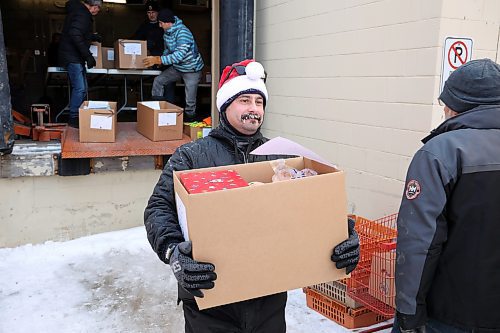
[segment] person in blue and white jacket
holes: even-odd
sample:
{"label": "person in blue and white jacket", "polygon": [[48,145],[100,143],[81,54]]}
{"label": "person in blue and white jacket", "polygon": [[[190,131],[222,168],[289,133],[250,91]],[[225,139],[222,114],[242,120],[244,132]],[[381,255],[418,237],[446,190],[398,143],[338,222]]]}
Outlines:
{"label": "person in blue and white jacket", "polygon": [[165,49],[162,56],[149,56],[144,59],[144,66],[149,67],[155,65],[171,65],[158,76],[154,80],[152,88],[152,99],[159,100],[164,100],[164,88],[168,83],[175,82],[181,78],[185,85],[185,104],[184,116],[189,120],[195,119],[196,111],[196,98],[198,85],[201,77],[201,71],[204,66],[204,63],[193,36],[191,32],[171,10],[165,8],[160,10],[158,17],[159,25],[164,31],[163,37],[165,44]]}

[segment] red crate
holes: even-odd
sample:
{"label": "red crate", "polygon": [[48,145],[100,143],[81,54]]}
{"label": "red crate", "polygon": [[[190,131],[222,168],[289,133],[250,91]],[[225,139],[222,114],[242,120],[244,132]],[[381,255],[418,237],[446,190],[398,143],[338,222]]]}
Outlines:
{"label": "red crate", "polygon": [[351,278],[347,281],[349,297],[361,303],[366,307],[379,314],[386,317],[393,317],[395,310],[395,306],[394,302],[395,296],[394,279],[395,257],[395,252],[397,233],[396,224],[397,218],[397,214],[393,214],[373,221],[360,217],[356,217],[356,223],[355,228],[358,233],[360,240],[360,260],[355,270],[351,274]]}
{"label": "red crate", "polygon": [[363,307],[356,309],[352,309],[335,301],[332,299],[310,288],[305,288],[307,306],[313,310],[349,329],[364,327],[379,323],[386,320],[387,318],[371,311],[367,308]]}

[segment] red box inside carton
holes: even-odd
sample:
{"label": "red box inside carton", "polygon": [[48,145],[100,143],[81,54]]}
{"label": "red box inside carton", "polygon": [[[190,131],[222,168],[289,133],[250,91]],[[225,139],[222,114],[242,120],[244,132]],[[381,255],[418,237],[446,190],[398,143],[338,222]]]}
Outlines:
{"label": "red box inside carton", "polygon": [[183,174],[181,176],[181,181],[188,193],[192,194],[224,190],[248,186],[248,184],[239,174],[239,173],[233,170],[224,170],[222,171],[196,172]]}

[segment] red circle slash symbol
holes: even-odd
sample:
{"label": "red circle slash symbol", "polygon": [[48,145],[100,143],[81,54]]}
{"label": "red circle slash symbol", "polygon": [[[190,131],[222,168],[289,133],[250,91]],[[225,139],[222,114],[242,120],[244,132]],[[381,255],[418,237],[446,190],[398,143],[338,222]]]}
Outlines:
{"label": "red circle slash symbol", "polygon": [[[456,41],[458,42],[453,43],[450,48],[448,54],[448,62],[450,66],[454,69],[456,69],[467,61],[468,57],[468,50],[466,45],[461,41]],[[461,57],[464,55],[464,50],[465,52],[465,57]],[[453,50],[453,55],[452,53]],[[454,58],[453,60],[451,59]]]}

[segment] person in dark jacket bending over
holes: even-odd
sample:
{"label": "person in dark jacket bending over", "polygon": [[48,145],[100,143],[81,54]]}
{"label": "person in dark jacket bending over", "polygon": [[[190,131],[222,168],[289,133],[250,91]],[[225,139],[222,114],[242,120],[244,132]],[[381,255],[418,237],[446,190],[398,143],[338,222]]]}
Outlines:
{"label": "person in dark jacket bending over", "polygon": [[[169,160],[163,171],[145,210],[144,221],[149,241],[160,259],[171,266],[178,283],[178,299],[183,302],[185,325],[185,331],[189,333],[222,332],[253,332],[278,333],[286,331],[285,316],[286,292],[257,298],[203,310],[198,309],[193,296],[203,297],[202,289],[213,289],[216,278],[216,268],[213,264],[193,261],[191,242],[184,240],[177,216],[173,181],[172,176],[174,171],[248,163],[277,159],[285,156],[261,156],[248,154],[268,140],[262,136],[260,130],[264,117],[264,111],[268,98],[268,94],[265,84],[265,73],[261,64],[251,60],[246,60],[225,68],[222,74],[216,99],[216,103],[220,113],[220,125],[210,132],[209,136],[179,147]],[[352,271],[358,262],[359,250],[359,241],[353,224],[349,223],[349,238],[334,248],[332,258],[338,268],[345,268],[348,273]]]}
{"label": "person in dark jacket bending over", "polygon": [[427,137],[423,139],[424,145],[414,156],[408,170],[405,189],[397,221],[398,233],[395,283],[396,287],[396,319],[393,332],[500,332],[500,316],[497,309],[500,302],[500,253],[498,246],[500,233],[500,66],[489,59],[482,59],[465,63],[450,75],[439,98],[444,104],[445,121]]}
{"label": "person in dark jacket bending over", "polygon": [[83,102],[87,93],[87,87],[85,63],[89,69],[96,65],[95,59],[90,51],[90,46],[91,42],[97,36],[92,33],[93,16],[98,14],[102,4],[102,0],[84,0],[83,4],[80,0],[69,0],[66,4],[66,8],[67,14],[64,22],[61,39],[59,47],[59,64],[67,69],[69,79],[71,87],[69,125],[78,128],[79,107]]}
{"label": "person in dark jacket bending over", "polygon": [[185,85],[185,99],[184,118],[188,120],[193,120],[196,115],[196,99],[198,86],[201,76],[201,70],[205,66],[193,36],[190,30],[183,24],[181,19],[176,16],[169,9],[165,8],[160,10],[158,17],[159,25],[164,31],[165,50],[162,56],[149,56],[144,59],[144,66],[149,67],[156,65],[171,65],[154,79],[151,93],[152,99],[159,100],[165,100],[164,93],[165,86],[170,83],[174,83],[182,78]]}

